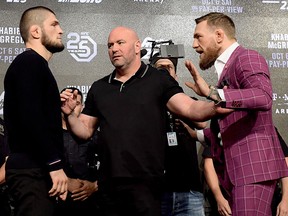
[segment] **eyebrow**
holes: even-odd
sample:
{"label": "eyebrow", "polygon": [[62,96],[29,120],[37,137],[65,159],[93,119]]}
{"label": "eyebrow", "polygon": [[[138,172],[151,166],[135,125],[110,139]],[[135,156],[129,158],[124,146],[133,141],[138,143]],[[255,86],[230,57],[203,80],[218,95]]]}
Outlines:
{"label": "eyebrow", "polygon": [[53,20],[51,23],[51,25],[60,25],[59,21],[57,20]]}
{"label": "eyebrow", "polygon": [[126,43],[126,40],[122,39],[120,39],[115,42],[108,42],[107,45],[109,47],[115,44],[115,43],[124,42]]}
{"label": "eyebrow", "polygon": [[194,38],[202,36],[198,33],[195,33],[194,36]]}

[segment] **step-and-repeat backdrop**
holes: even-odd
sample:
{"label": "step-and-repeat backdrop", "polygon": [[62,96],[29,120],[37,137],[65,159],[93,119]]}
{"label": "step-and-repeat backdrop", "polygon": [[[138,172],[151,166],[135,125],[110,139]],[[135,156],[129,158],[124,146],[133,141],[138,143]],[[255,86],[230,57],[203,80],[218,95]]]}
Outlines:
{"label": "step-and-repeat backdrop", "polygon": [[[69,86],[77,86],[86,95],[93,81],[98,79],[110,73],[113,69],[107,53],[107,37],[112,28],[121,25],[131,27],[137,31],[142,42],[142,47],[147,49],[147,53],[142,60],[148,62],[152,44],[150,41],[172,40],[174,44],[184,44],[185,57],[180,59],[177,72],[179,81],[188,95],[194,96],[193,92],[185,86],[184,82],[191,79],[189,72],[185,69],[184,60],[189,58],[198,66],[198,56],[192,48],[193,34],[195,26],[194,19],[209,12],[222,12],[232,17],[237,27],[237,38],[240,44],[248,48],[256,49],[265,57],[270,68],[273,85],[273,112],[275,124],[286,141],[288,141],[288,32],[288,0],[1,0],[0,5],[0,115],[3,116],[4,91],[3,82],[6,71],[13,59],[24,50],[24,45],[20,35],[18,26],[21,14],[27,8],[38,5],[46,6],[52,9],[56,14],[64,31],[63,38],[66,48],[63,52],[55,54],[50,62],[50,66],[57,80],[60,89]],[[216,78],[213,68],[200,72],[210,84],[216,84]]]}

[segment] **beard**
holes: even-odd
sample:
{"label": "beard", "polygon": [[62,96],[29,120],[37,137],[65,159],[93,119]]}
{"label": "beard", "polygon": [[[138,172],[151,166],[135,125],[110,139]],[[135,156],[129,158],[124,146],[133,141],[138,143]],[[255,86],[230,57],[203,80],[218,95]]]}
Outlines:
{"label": "beard", "polygon": [[48,37],[46,33],[44,32],[43,31],[43,36],[41,40],[42,43],[45,48],[52,53],[60,52],[64,50],[65,47],[63,43],[61,42],[54,42],[50,39]]}
{"label": "beard", "polygon": [[208,69],[213,66],[215,62],[219,55],[218,55],[220,48],[217,48],[216,46],[212,46],[206,50],[205,53],[201,59],[200,58],[199,67],[203,70],[204,70]]}

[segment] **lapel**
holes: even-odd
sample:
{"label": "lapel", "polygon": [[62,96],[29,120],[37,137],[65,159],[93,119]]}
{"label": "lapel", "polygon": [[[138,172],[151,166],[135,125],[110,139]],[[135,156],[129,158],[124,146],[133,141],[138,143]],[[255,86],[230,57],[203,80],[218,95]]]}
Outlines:
{"label": "lapel", "polygon": [[230,73],[227,72],[230,70],[231,70],[235,69],[230,67],[232,63],[234,63],[235,58],[239,55],[239,53],[243,51],[244,49],[243,47],[239,45],[234,51],[225,65],[222,73],[219,80],[218,81],[217,87],[219,88],[223,88],[225,85],[229,85],[231,82],[230,77]]}

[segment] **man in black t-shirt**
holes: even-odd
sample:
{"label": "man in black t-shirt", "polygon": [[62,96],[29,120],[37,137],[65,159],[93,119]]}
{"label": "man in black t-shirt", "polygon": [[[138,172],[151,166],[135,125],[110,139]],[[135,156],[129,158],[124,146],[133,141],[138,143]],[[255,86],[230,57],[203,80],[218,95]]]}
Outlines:
{"label": "man in black t-shirt", "polygon": [[161,214],[160,206],[161,182],[164,172],[164,153],[166,142],[166,112],[167,108],[174,113],[188,118],[192,121],[203,121],[219,113],[226,113],[232,111],[215,106],[214,102],[195,101],[185,94],[175,79],[171,77],[167,71],[160,73],[154,68],[142,62],[140,58],[141,43],[135,31],[126,27],[120,26],[115,28],[110,32],[107,43],[110,60],[115,69],[112,73],[94,82],[89,90],[82,113],[77,117],[74,112],[75,102],[75,94],[67,90],[60,95],[63,102],[62,110],[66,115],[72,130],[77,136],[86,139],[92,136],[95,130],[100,126],[100,141],[102,150],[100,152],[100,173],[104,179],[99,182],[99,190],[105,190],[110,204],[111,215],[156,216]]}

